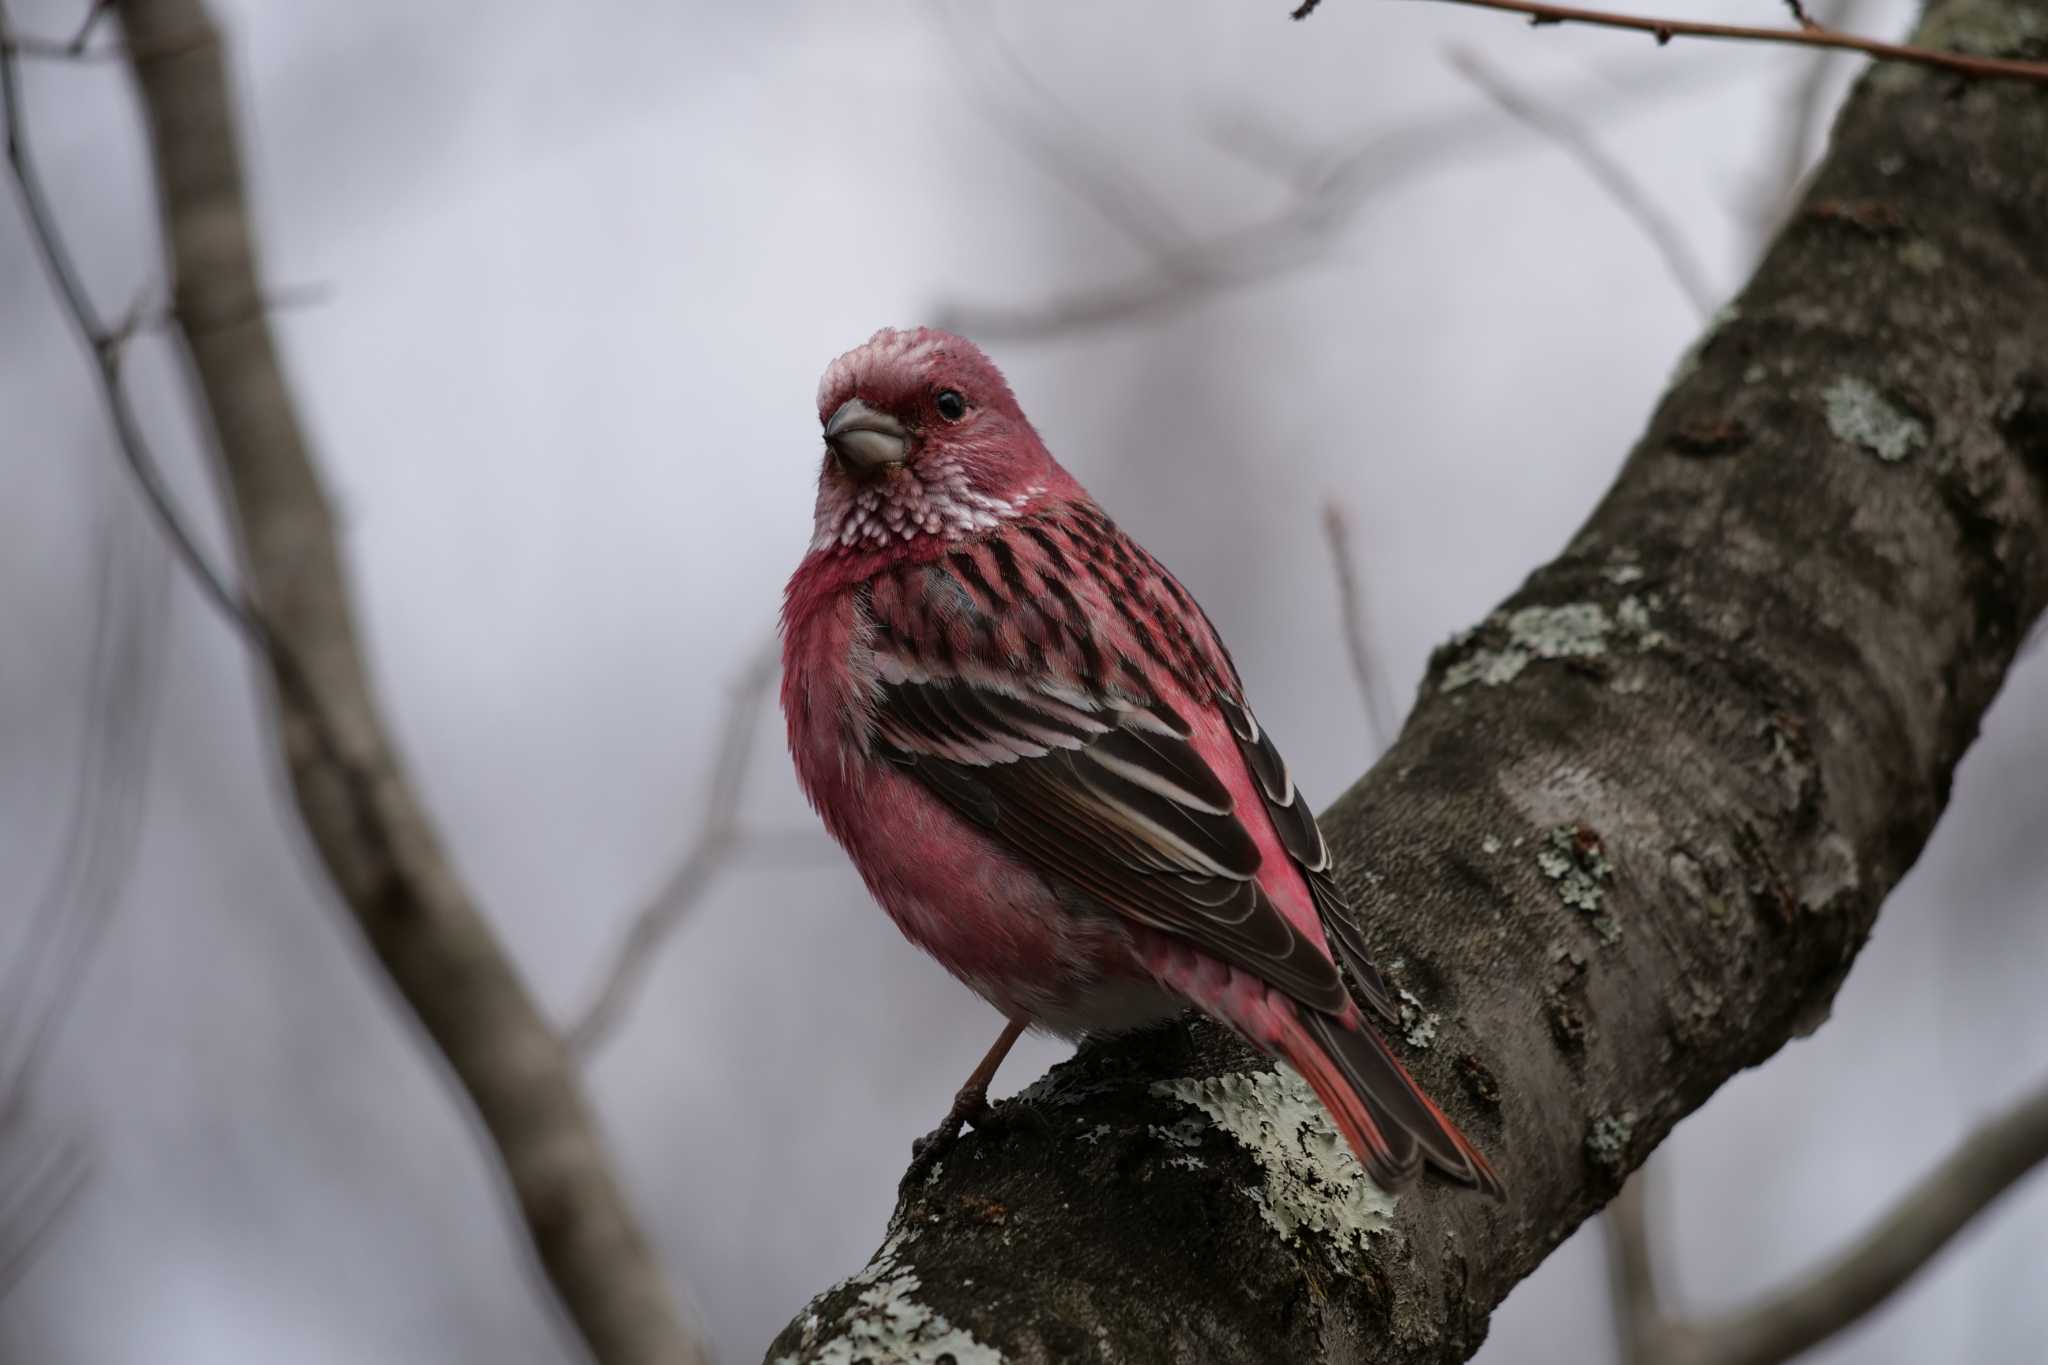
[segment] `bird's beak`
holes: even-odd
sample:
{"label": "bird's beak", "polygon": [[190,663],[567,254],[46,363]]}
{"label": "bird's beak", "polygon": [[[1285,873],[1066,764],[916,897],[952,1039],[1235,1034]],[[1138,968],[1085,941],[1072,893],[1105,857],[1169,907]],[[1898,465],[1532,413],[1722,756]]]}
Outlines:
{"label": "bird's beak", "polygon": [[856,397],[842,404],[825,425],[823,434],[826,442],[846,464],[856,471],[865,473],[903,462],[907,453],[909,434],[900,422],[888,414],[872,408]]}

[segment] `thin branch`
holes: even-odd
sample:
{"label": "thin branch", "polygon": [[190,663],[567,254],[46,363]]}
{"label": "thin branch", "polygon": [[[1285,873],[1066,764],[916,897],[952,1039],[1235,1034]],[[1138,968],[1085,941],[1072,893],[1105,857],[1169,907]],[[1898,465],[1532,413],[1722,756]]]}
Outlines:
{"label": "thin branch", "polygon": [[121,503],[107,509],[97,597],[96,629],[83,696],[85,712],[77,784],[60,854],[45,887],[26,916],[14,960],[0,980],[0,1130],[25,1110],[43,1061],[75,1001],[80,982],[117,916],[140,843],[164,651],[166,598],[171,579],[156,530],[131,522],[123,487]]}
{"label": "thin branch", "polygon": [[29,1170],[15,1181],[18,1193],[8,1194],[0,1208],[0,1300],[4,1300],[19,1283],[40,1254],[87,1183],[93,1169],[90,1154],[83,1144],[73,1139],[57,1143],[47,1161],[31,1155],[27,1163]]}
{"label": "thin branch", "polygon": [[1738,1313],[1700,1324],[1668,1327],[1669,1339],[1659,1358],[1674,1365],[1774,1365],[1791,1359],[1860,1320],[1919,1272],[1974,1218],[2048,1158],[2048,1084],[1974,1132],[1844,1253],[1798,1284]]}
{"label": "thin branch", "polygon": [[1515,0],[1432,0],[1436,3],[1465,5],[1527,16],[1535,26],[1575,23],[1651,34],[1661,47],[1677,37],[1761,42],[1858,52],[1878,60],[1914,64],[1965,76],[2017,79],[2048,84],[2048,62],[1971,55],[1862,37],[1815,26],[1786,28],[1689,21]]}
{"label": "thin branch", "polygon": [[1650,1167],[1646,1165],[1633,1173],[1603,1212],[1602,1225],[1606,1240],[1610,1290],[1619,1357],[1624,1365],[1649,1365],[1651,1342],[1662,1321],[1659,1291],[1656,1280],[1648,1216]]}
{"label": "thin branch", "polygon": [[1856,1323],[1900,1288],[1988,1206],[2048,1158],[2048,1084],[2027,1099],[1979,1128],[1847,1249],[1821,1270],[1748,1308],[1717,1319],[1697,1323],[1666,1315],[1656,1287],[1646,1205],[1645,1170],[1638,1170],[1605,1210],[1613,1307],[1624,1365],[1780,1365]]}
{"label": "thin branch", "polygon": [[282,374],[263,303],[218,32],[200,0],[116,0],[151,136],[158,196],[173,274],[181,354],[207,416],[235,509],[261,616],[212,571],[166,495],[117,378],[118,336],[101,325],[60,235],[25,146],[14,47],[0,51],[0,90],[7,118],[10,162],[47,269],[96,359],[102,395],[125,457],[184,562],[270,665],[282,752],[305,827],[368,942],[465,1089],[499,1154],[539,1261],[592,1355],[605,1365],[687,1365],[707,1356],[674,1316],[663,1275],[625,1204],[565,1048],[547,1026],[441,849],[439,836],[402,768],[370,691],[339,558],[334,522]]}
{"label": "thin branch", "polygon": [[[1811,149],[1822,124],[1830,72],[1839,53],[1826,50],[1815,53],[1787,104],[1779,141],[1777,165],[1758,194],[1750,215],[1756,230],[1756,248],[1758,253],[1782,224],[1797,198],[1813,154]],[[1835,0],[1820,22],[1835,26],[1853,19],[1861,0]]]}
{"label": "thin branch", "polygon": [[[1083,288],[1038,304],[1010,307],[951,302],[934,309],[936,324],[986,340],[1043,341],[1103,327],[1159,318],[1225,293],[1257,285],[1323,259],[1370,201],[1452,161],[1452,153],[1499,135],[1502,125],[1490,112],[1460,109],[1361,138],[1336,151],[1280,150],[1264,128],[1232,128],[1216,140],[1223,149],[1242,158],[1254,140],[1279,161],[1287,196],[1279,206],[1243,226],[1198,236],[1154,226],[1134,227],[1139,206],[1119,187],[1131,181],[1093,168],[1095,152],[1078,134],[1049,149],[1034,141],[1033,153],[1056,168],[1054,174],[1143,252],[1147,265],[1127,281]],[[1710,68],[1660,73],[1656,81],[1633,75],[1627,84],[1593,83],[1568,101],[1575,107],[1596,108],[1673,92],[1681,79],[1721,74]]]}
{"label": "thin branch", "polygon": [[1385,750],[1395,730],[1394,713],[1372,654],[1366,604],[1353,551],[1351,526],[1344,508],[1333,498],[1325,503],[1323,523],[1339,591],[1341,622],[1351,668],[1364,706],[1372,750],[1375,756]]}
{"label": "thin branch", "polygon": [[1551,140],[1570,156],[1641,230],[1659,254],[1672,277],[1703,319],[1711,315],[1721,294],[1675,221],[1659,207],[1624,164],[1602,149],[1590,131],[1564,109],[1517,87],[1508,77],[1467,47],[1453,47],[1448,54],[1453,67],[1509,114]]}
{"label": "thin branch", "polygon": [[[28,142],[17,62],[21,49],[12,41],[0,43],[0,111],[6,122],[8,161],[33,240],[74,328],[94,358],[95,378],[117,438],[117,445],[160,528],[204,595],[239,629],[261,648],[265,634],[261,621],[243,597],[211,563],[179,509],[135,415],[120,379],[119,366],[125,337],[121,328],[109,328],[102,322],[60,231]],[[0,34],[12,32],[5,3],[0,3]],[[79,33],[88,37],[95,12]]]}
{"label": "thin branch", "polygon": [[570,1050],[585,1058],[608,1039],[642,983],[663,941],[675,930],[739,850],[742,839],[739,809],[760,712],[778,671],[778,651],[772,641],[756,655],[732,687],[720,729],[722,740],[707,780],[697,834],[674,871],[632,921],[596,991],[566,1035]]}

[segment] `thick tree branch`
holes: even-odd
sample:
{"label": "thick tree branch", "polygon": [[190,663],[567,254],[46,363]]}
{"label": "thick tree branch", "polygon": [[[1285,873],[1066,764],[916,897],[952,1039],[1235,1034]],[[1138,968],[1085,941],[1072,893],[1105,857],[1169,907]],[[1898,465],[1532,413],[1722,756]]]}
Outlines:
{"label": "thick tree branch", "polygon": [[[499,1154],[541,1265],[592,1354],[601,1362],[697,1362],[705,1355],[676,1319],[659,1267],[626,1206],[566,1050],[547,1025],[455,873],[382,725],[367,678],[342,570],[333,519],[287,389],[264,307],[219,36],[200,0],[121,0],[116,4],[152,137],[157,185],[175,288],[176,330],[209,418],[242,540],[252,608],[216,589],[237,618],[252,623],[273,683],[283,757],[305,826],[368,943],[462,1085]],[[138,439],[111,397],[131,459]]]}
{"label": "thick tree branch", "polygon": [[[816,1300],[771,1348],[770,1357],[974,1360],[1443,1362],[1468,1357],[1500,1298],[1607,1199],[1675,1124],[1733,1075],[1819,1023],[1885,898],[1921,851],[1949,795],[1950,778],[2048,591],[2048,101],[2038,87],[1892,65],[1866,75],[1837,125],[1829,157],[1750,284],[1683,361],[1617,480],[1568,546],[1485,621],[1439,651],[1397,744],[1324,818],[1365,931],[1411,1009],[1408,1060],[1498,1166],[1513,1196],[1505,1209],[1430,1186],[1388,1208],[1341,1159],[1321,1113],[1217,1030],[1198,1023],[1090,1045],[1000,1112],[1020,1120],[968,1135],[929,1180],[903,1192],[887,1243],[865,1271]],[[1918,41],[2014,52],[2048,29],[2048,0],[1950,0],[1935,5]]]}

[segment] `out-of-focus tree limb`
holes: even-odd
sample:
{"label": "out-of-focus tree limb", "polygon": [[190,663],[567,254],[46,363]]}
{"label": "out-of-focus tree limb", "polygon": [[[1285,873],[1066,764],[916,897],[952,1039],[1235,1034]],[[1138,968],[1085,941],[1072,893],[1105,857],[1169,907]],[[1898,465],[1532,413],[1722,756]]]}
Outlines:
{"label": "out-of-focus tree limb", "polygon": [[680,861],[646,905],[633,917],[591,1000],[578,1015],[566,1037],[573,1052],[586,1056],[609,1039],[643,980],[661,944],[704,895],[744,841],[739,807],[762,706],[778,675],[779,649],[773,641],[758,651],[733,685],[719,731],[719,746],[707,782],[696,834]]}
{"label": "out-of-focus tree limb", "polygon": [[702,1347],[679,1323],[658,1265],[628,1210],[564,1044],[550,1030],[451,865],[378,715],[359,647],[330,510],[288,392],[266,316],[218,32],[200,0],[120,0],[116,5],[151,135],[156,182],[172,274],[176,329],[211,426],[242,544],[249,604],[221,589],[221,603],[251,623],[270,674],[284,761],[305,827],[364,937],[460,1083],[501,1158],[535,1253],[568,1316],[597,1361],[674,1365],[706,1359]]}
{"label": "out-of-focus tree limb", "polygon": [[[1240,226],[1196,231],[1172,221],[1158,205],[1135,191],[1137,169],[1103,164],[1098,152],[1071,128],[1039,127],[1043,119],[998,105],[990,117],[1142,252],[1145,264],[1128,278],[1033,302],[1007,305],[971,300],[942,301],[934,311],[934,324],[989,342],[1059,340],[1091,330],[1158,320],[1217,296],[1264,283],[1326,260],[1368,203],[1500,136],[1502,125],[1489,111],[1462,109],[1352,139],[1335,150],[1296,146],[1243,118],[1218,118],[1213,134],[1218,146],[1283,182],[1284,200]],[[1562,94],[1561,101],[1589,117],[1674,90],[1681,79],[1711,75],[1705,68],[1656,80],[1598,81]],[[1003,49],[975,90],[982,100],[1019,63]],[[1042,98],[1035,83],[1021,92],[1026,101]]]}
{"label": "out-of-focus tree limb", "polygon": [[1396,728],[1394,712],[1373,651],[1365,596],[1361,585],[1350,518],[1341,504],[1333,498],[1325,503],[1323,525],[1339,593],[1340,623],[1349,660],[1365,713],[1373,758],[1383,752]]}
{"label": "out-of-focus tree limb", "polygon": [[1650,1209],[1655,1164],[1647,1163],[1631,1174],[1600,1214],[1609,1270],[1610,1300],[1622,1365],[1645,1365],[1651,1341],[1660,1324],[1662,1301],[1655,1268]]}
{"label": "out-of-focus tree limb", "polygon": [[[1323,819],[1365,936],[1420,1016],[1404,1033],[1417,1077],[1490,1158],[1511,1192],[1505,1208],[1430,1185],[1381,1210],[1361,1181],[1315,1164],[1332,1131],[1222,1031],[1197,1023],[1089,1045],[997,1115],[1031,1117],[967,1135],[928,1180],[902,1192],[887,1243],[863,1272],[817,1298],[769,1350],[771,1359],[842,1360],[846,1346],[1013,1361],[1436,1363],[1468,1358],[1502,1297],[1608,1198],[1672,1128],[1732,1076],[1819,1024],[1887,896],[1919,855],[1949,797],[1952,776],[2048,593],[2048,160],[2048,101],[2036,87],[1892,65],[1865,75],[1808,194],[1744,291],[1682,362],[1618,477],[1561,555],[1436,656],[1395,746]],[[1948,0],[1933,5],[1921,40],[2004,32],[2011,52],[2048,26],[2048,0]]]}
{"label": "out-of-focus tree limb", "polygon": [[1650,1263],[1648,1223],[1635,1179],[1609,1207],[1610,1254],[1626,1365],[1781,1365],[1860,1320],[1922,1269],[1979,1214],[2048,1159],[2048,1085],[1979,1128],[1852,1244],[1822,1269],[1740,1311],[1700,1322],[1672,1318],[1662,1305]]}
{"label": "out-of-focus tree limb", "polygon": [[1712,314],[1720,293],[1680,227],[1638,182],[1629,168],[1602,148],[1589,130],[1564,107],[1531,95],[1470,48],[1454,47],[1449,54],[1452,66],[1500,108],[1562,148],[1639,229],[1659,255],[1672,278],[1703,320]]}

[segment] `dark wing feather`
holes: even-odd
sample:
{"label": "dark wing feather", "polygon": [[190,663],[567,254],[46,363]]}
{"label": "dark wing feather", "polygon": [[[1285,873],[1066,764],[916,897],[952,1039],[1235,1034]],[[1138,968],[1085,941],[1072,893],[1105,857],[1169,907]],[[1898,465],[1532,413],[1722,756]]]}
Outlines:
{"label": "dark wing feather", "polygon": [[880,753],[1036,867],[1139,923],[1183,938],[1319,1010],[1340,1013],[1346,1002],[1343,980],[1318,947],[1297,933],[1257,884],[1260,851],[1236,814],[1227,788],[1165,712],[1137,701],[1052,688],[1008,690],[899,665],[885,669],[874,699],[875,739]]}
{"label": "dark wing feather", "polygon": [[1218,696],[1219,705],[1266,800],[1268,812],[1285,847],[1306,880],[1323,925],[1361,997],[1389,1022],[1399,1020],[1399,1009],[1374,963],[1357,924],[1356,914],[1333,879],[1334,859],[1307,803],[1295,785],[1285,761],[1249,710],[1226,696]]}

